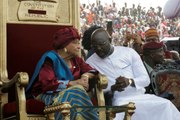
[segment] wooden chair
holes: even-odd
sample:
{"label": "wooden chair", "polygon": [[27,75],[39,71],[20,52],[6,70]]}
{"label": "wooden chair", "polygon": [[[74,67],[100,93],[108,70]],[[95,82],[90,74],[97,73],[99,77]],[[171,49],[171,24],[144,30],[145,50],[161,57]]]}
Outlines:
{"label": "wooden chair", "polygon": [[172,95],[173,99],[171,99],[171,100],[178,109],[180,109],[180,64],[178,64],[174,62],[169,62],[171,63],[161,64],[157,65],[153,71],[151,75],[152,85],[154,91],[156,95],[161,96],[165,96],[170,97],[166,95]]}

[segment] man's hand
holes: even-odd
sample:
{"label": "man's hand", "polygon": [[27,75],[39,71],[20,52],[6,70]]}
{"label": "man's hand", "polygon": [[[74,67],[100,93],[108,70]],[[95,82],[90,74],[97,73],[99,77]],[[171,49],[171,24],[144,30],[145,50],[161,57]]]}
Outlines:
{"label": "man's hand", "polygon": [[111,90],[113,91],[117,91],[115,90],[120,91],[124,91],[124,87],[125,89],[130,83],[129,84],[129,79],[121,76],[117,78],[116,79],[116,83],[115,84],[111,86]]}

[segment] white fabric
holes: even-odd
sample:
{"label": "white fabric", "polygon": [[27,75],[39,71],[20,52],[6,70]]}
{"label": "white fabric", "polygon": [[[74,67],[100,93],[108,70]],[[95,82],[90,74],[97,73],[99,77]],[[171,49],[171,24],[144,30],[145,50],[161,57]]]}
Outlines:
{"label": "white fabric", "polygon": [[[107,75],[108,79],[108,87],[105,91],[105,92],[109,91],[111,86],[115,83],[115,79],[121,75],[133,79],[136,87],[132,87],[128,86],[125,90],[126,91],[119,92],[115,92],[114,95],[112,102],[113,100],[113,105],[120,105],[125,104],[129,102],[135,102],[136,109],[134,114],[133,115],[132,120],[180,120],[180,113],[172,103],[168,100],[153,95],[145,94],[144,95],[145,90],[144,87],[148,86],[150,82],[150,80],[147,72],[142,62],[140,57],[133,49],[125,47],[117,46],[116,46],[113,54],[108,57],[104,59],[100,59],[95,52],[91,57],[88,58],[86,62],[90,65],[95,68],[101,73]],[[116,119],[114,120],[123,120],[123,113],[120,113],[116,115]]]}
{"label": "white fabric", "polygon": [[165,5],[163,9],[163,12],[166,18],[171,18],[180,17],[180,0],[168,0]]}

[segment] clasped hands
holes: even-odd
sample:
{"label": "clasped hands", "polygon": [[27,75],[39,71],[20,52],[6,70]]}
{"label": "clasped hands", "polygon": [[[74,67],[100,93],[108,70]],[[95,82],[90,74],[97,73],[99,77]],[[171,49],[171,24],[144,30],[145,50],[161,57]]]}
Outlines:
{"label": "clasped hands", "polygon": [[111,86],[111,90],[114,91],[120,91],[118,92],[124,91],[124,90],[130,83],[129,84],[129,79],[122,76],[118,76],[120,77],[116,78],[116,80],[115,84]]}
{"label": "clasped hands", "polygon": [[79,80],[79,84],[83,86],[87,92],[89,89],[89,77],[87,76],[81,76],[81,78]]}

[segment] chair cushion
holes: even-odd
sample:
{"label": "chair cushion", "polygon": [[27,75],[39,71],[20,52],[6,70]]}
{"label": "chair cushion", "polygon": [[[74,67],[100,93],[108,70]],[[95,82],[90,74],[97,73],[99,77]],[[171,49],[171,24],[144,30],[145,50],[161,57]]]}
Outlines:
{"label": "chair cushion", "polygon": [[[45,105],[44,103],[34,99],[29,99],[26,101],[26,105],[27,113],[30,114],[44,114],[43,112]],[[17,106],[16,107],[16,102],[14,101],[15,102],[8,103],[3,106],[3,114],[4,118],[9,117],[16,114]]]}

